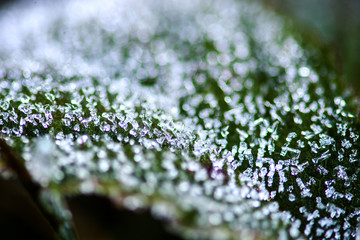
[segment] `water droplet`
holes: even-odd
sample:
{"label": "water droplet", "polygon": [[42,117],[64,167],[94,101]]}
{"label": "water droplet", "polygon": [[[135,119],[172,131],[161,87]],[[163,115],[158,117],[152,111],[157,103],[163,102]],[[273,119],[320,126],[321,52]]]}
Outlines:
{"label": "water droplet", "polygon": [[100,171],[103,172],[107,172],[109,170],[110,166],[109,162],[107,161],[109,160],[101,159],[100,159],[98,164],[99,168]]}
{"label": "water droplet", "polygon": [[299,75],[302,77],[309,77],[310,73],[310,69],[307,67],[300,67],[298,73],[299,71]]}
{"label": "water droplet", "polygon": [[295,195],[293,194],[289,194],[289,200],[290,202],[294,202],[296,199]]}

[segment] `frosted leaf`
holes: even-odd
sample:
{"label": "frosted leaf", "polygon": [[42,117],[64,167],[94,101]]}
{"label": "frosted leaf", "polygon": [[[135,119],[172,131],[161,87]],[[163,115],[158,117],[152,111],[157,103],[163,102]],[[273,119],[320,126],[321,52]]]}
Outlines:
{"label": "frosted leaf", "polygon": [[62,197],[74,193],[99,194],[116,199],[116,205],[129,209],[150,208],[156,218],[169,218],[175,230],[188,239],[271,238],[290,236],[296,239],[309,238],[346,238],[355,233],[359,205],[353,200],[359,198],[358,169],[359,128],[351,94],[340,92],[335,71],[317,61],[318,66],[311,66],[313,56],[323,56],[316,50],[305,48],[288,32],[283,19],[265,11],[258,3],[231,1],[184,1],[180,4],[170,1],[163,2],[136,0],[96,2],[92,0],[85,3],[89,10],[80,10],[81,1],[64,1],[62,7],[39,4],[22,10],[14,7],[14,14],[6,13],[0,20],[0,127],[1,133],[26,161],[25,165],[39,182]]}

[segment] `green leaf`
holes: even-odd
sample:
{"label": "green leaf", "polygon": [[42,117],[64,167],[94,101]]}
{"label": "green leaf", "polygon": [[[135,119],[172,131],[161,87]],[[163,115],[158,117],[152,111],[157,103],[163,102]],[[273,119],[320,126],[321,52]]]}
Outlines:
{"label": "green leaf", "polygon": [[[302,46],[281,17],[265,10],[258,4],[244,1],[185,1],[180,5],[174,1],[160,2],[139,0],[101,3],[92,1],[86,3],[87,9],[80,12],[78,2],[57,2],[56,7],[44,3],[24,9],[13,9],[17,14],[6,12],[0,23],[0,40],[4,43],[0,48],[0,129],[2,136],[23,159],[22,163],[36,184],[40,185],[40,199],[50,215],[56,216],[60,224],[59,234],[64,238],[74,238],[72,221],[67,199],[75,195],[99,195],[110,199],[117,207],[133,211],[148,209],[154,218],[166,222],[171,231],[186,239],[302,239],[307,238],[338,239],[355,237],[360,204],[358,173],[359,123],[356,110],[357,105],[350,91],[341,85],[339,76],[326,52],[312,46]],[[16,20],[11,30],[5,27]],[[75,229],[79,223],[75,214]]]}

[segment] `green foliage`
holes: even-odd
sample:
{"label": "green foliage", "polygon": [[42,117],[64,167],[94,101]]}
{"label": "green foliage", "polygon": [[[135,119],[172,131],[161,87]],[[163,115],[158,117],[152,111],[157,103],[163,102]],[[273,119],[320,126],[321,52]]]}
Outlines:
{"label": "green foliage", "polygon": [[[62,11],[45,5],[31,8],[27,14],[42,12],[47,17],[36,19],[36,25],[26,25],[27,15],[22,16],[14,31],[14,37],[28,42],[4,41],[6,47],[0,47],[1,59],[0,86],[0,129],[2,136],[24,160],[24,164],[36,183],[40,184],[43,204],[59,219],[62,236],[69,239],[73,237],[65,198],[77,194],[99,194],[113,200],[118,206],[131,210],[150,209],[154,217],[168,222],[172,230],[185,238],[222,239],[298,239],[309,238],[346,239],[355,237],[360,205],[358,143],[359,123],[356,114],[356,104],[350,92],[339,87],[339,77],[327,60],[316,58],[325,55],[318,49],[299,45],[280,18],[262,9],[259,5],[246,2],[186,1],[180,6],[171,1],[167,2],[124,1],[120,3],[111,2],[106,4],[89,3],[93,10],[78,16],[71,15],[78,6],[70,1]],[[0,25],[6,25],[12,18],[1,19]]]}

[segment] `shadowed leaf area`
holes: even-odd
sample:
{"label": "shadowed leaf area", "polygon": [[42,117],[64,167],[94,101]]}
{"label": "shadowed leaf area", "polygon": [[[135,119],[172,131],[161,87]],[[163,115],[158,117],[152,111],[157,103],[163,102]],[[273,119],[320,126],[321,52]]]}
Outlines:
{"label": "shadowed leaf area", "polygon": [[117,210],[113,204],[106,198],[97,196],[78,196],[67,199],[69,207],[74,216],[74,222],[76,226],[79,239],[118,239],[120,235],[122,239],[171,239],[178,240],[182,239],[168,232],[163,223],[153,218],[150,212],[144,211],[135,212],[123,209],[124,210]]}

